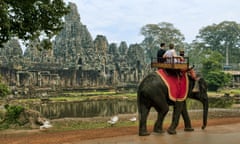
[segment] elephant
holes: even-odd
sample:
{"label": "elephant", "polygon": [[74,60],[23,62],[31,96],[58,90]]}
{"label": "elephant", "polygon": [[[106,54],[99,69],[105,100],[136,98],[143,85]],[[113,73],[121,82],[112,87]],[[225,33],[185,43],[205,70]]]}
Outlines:
{"label": "elephant", "polygon": [[[147,118],[152,107],[156,110],[158,114],[157,119],[155,123],[153,128],[153,132],[158,133],[164,133],[163,126],[163,121],[165,117],[169,110],[169,106],[173,106],[173,112],[171,124],[167,130],[168,134],[176,134],[176,127],[178,126],[180,115],[182,115],[184,122],[185,127],[184,131],[192,131],[194,130],[191,125],[190,117],[187,111],[186,100],[180,101],[174,101],[169,99],[169,95],[168,88],[161,77],[156,72],[152,72],[146,76],[140,83],[138,87],[137,94],[137,102],[139,121],[139,136],[146,136],[151,134],[147,130]],[[191,98],[201,102],[203,105],[203,122],[202,129],[205,129],[206,125],[207,125],[208,107],[207,82],[204,79],[200,77],[198,81],[199,87],[199,92],[193,92],[192,90],[196,81],[189,75],[187,75],[189,80],[188,85],[187,98]]]}

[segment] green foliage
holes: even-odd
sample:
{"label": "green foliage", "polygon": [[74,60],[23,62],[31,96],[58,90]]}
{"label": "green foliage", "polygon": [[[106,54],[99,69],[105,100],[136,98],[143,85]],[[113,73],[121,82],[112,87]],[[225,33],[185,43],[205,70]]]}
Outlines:
{"label": "green foliage", "polygon": [[221,71],[222,69],[222,67],[221,62],[223,61],[223,57],[219,52],[210,50],[207,50],[203,52],[203,55],[205,55],[205,57],[202,57],[201,62],[203,66],[202,69],[202,73],[206,75],[207,74],[209,73],[207,72],[216,71]]}
{"label": "green foliage", "polygon": [[221,71],[210,71],[206,76],[206,81],[208,84],[208,90],[212,91],[216,91],[220,88],[227,85],[228,83],[229,85],[229,81],[230,83],[232,78],[230,74],[227,74]]}
{"label": "green foliage", "polygon": [[147,59],[146,60],[147,62],[151,61],[148,59],[156,57],[157,53],[157,51],[159,48],[160,43],[165,42],[167,45],[174,42],[176,50],[183,49],[184,46],[183,41],[185,39],[182,33],[177,29],[173,26],[173,24],[165,22],[160,22],[162,23],[154,24],[148,24],[142,27],[141,30],[141,34],[145,37],[142,43],[142,45],[145,50]]}
{"label": "green foliage", "polygon": [[1,45],[6,42],[13,37],[17,37],[25,41],[32,40],[40,37],[44,37],[50,39],[55,35],[61,30],[63,25],[63,21],[62,17],[68,13],[69,9],[63,1],[64,0],[40,0],[42,1],[36,0],[1,0],[0,3],[0,43]]}
{"label": "green foliage", "polygon": [[234,99],[232,97],[228,97],[222,96],[224,97],[210,97],[209,100],[209,107],[212,108],[230,108],[234,103]]}
{"label": "green foliage", "polygon": [[10,90],[8,88],[5,84],[0,83],[0,97],[6,97],[9,93],[10,95]]}
{"label": "green foliage", "polygon": [[[209,97],[209,108],[230,108],[234,103],[234,99],[231,97],[221,96],[223,97]],[[187,99],[187,105],[188,109],[202,109],[203,105],[202,107],[202,103],[199,102],[199,101],[191,99]]]}
{"label": "green foliage", "polygon": [[203,55],[202,50],[201,48],[203,47],[201,43],[192,43],[191,45],[186,47],[187,49],[186,54],[187,52],[187,55],[189,58],[190,65],[195,65],[197,67],[201,67],[199,66],[201,63],[201,57],[205,57],[205,55]]}
{"label": "green foliage", "polygon": [[230,83],[232,78],[231,75],[227,74],[222,71],[222,65],[221,63],[223,59],[223,57],[219,52],[210,50],[211,49],[209,49],[201,51],[203,52],[200,54],[204,56],[201,58],[202,67],[201,72],[203,76],[208,84],[208,90],[213,91],[215,91],[224,86],[226,86]]}
{"label": "green foliage", "polygon": [[196,42],[202,44],[201,47],[201,48],[206,49],[211,49],[212,51],[216,51],[220,53],[225,56],[228,51],[229,63],[239,63],[239,58],[240,50],[239,52],[240,44],[239,46],[240,38],[239,36],[240,32],[240,24],[237,23],[232,21],[223,21],[223,22],[204,27],[199,31],[199,35],[197,37]]}
{"label": "green foliage", "polygon": [[7,110],[5,119],[6,123],[11,124],[13,124],[18,123],[17,118],[18,120],[20,113],[25,109],[21,106],[15,105],[11,106],[7,105],[5,106],[6,110]]}
{"label": "green foliage", "polygon": [[240,95],[240,89],[229,89],[231,90],[227,89],[223,89],[218,92],[224,93],[228,93],[232,95]]}

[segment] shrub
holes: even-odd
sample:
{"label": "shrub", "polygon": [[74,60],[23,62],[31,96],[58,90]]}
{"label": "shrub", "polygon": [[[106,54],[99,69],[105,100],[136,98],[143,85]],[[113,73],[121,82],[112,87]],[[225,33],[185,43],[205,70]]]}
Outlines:
{"label": "shrub", "polygon": [[[235,101],[234,101],[233,97],[227,96],[229,97],[225,96],[221,96],[223,97],[209,97],[209,108],[229,108],[233,105]],[[187,105],[188,109],[202,109],[202,105],[199,101],[190,99],[187,99]]]}
{"label": "shrub", "polygon": [[0,97],[4,97],[8,95],[9,93],[10,95],[10,92],[7,86],[1,83],[0,84]]}
{"label": "shrub", "polygon": [[221,97],[210,97],[209,100],[209,107],[216,108],[227,108],[231,107],[234,103],[234,99],[232,97],[228,96],[223,96]]}
{"label": "shrub", "polygon": [[5,107],[7,111],[6,110],[6,114],[5,121],[9,124],[13,124],[18,123],[17,118],[18,120],[20,113],[25,109],[21,106],[15,105],[11,106],[7,105]]}

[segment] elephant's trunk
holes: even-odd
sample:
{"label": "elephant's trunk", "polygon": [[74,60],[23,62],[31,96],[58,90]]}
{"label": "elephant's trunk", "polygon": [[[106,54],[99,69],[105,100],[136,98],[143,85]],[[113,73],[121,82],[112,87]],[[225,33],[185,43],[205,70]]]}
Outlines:
{"label": "elephant's trunk", "polygon": [[202,101],[203,107],[203,122],[202,129],[206,129],[205,128],[207,125],[208,111],[208,106],[209,108],[208,102],[208,98],[207,98]]}

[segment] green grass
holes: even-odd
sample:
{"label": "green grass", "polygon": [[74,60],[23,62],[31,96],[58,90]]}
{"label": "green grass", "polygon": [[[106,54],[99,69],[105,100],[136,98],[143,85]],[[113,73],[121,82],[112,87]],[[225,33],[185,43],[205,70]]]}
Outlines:
{"label": "green grass", "polygon": [[228,93],[232,95],[239,94],[240,94],[240,89],[229,89],[231,90],[227,89],[229,90],[224,89],[226,90],[221,90],[221,93]]}
{"label": "green grass", "polygon": [[229,96],[238,95],[240,94],[240,89],[222,89],[216,92],[209,91],[208,94],[209,98],[210,97],[222,96],[227,93],[231,95]]}
{"label": "green grass", "polygon": [[[60,95],[56,97],[49,97],[50,100],[55,101],[81,101],[95,99],[106,99],[117,98],[121,98],[136,99],[137,94],[135,93],[117,93],[113,91],[109,91],[111,92],[67,92],[63,93]],[[27,99],[26,101],[30,101],[34,99]],[[23,101],[24,103],[24,99]]]}
{"label": "green grass", "polygon": [[[135,93],[124,93],[106,92],[72,92],[68,92],[66,93],[62,93],[61,95],[54,97],[45,97],[52,101],[82,101],[86,100],[101,99],[110,99],[114,98],[125,99],[123,98],[132,99],[136,99],[137,94]],[[27,99],[16,99],[11,101],[11,103],[26,103],[41,102],[41,98],[29,98]]]}
{"label": "green grass", "polygon": [[138,95],[135,93],[124,93],[108,92],[70,92],[66,93],[63,93],[64,97],[83,97],[98,96],[116,96],[114,97],[122,96],[131,97],[135,97]]}
{"label": "green grass", "polygon": [[101,122],[93,121],[88,121],[90,122],[83,121],[79,121],[72,120],[62,122],[64,121],[56,122],[56,120],[53,124],[53,128],[50,130],[55,131],[61,131],[78,130],[95,129],[103,128],[118,127],[125,127],[138,126],[138,122],[124,121],[120,121],[113,125],[108,124],[107,121],[99,121]]}
{"label": "green grass", "polygon": [[221,92],[208,92],[208,97],[211,97],[222,96],[225,94]]}
{"label": "green grass", "polygon": [[115,91],[100,92],[96,91],[92,91],[90,92],[65,92],[64,95],[77,96],[84,96],[99,95],[114,95],[115,93]]}
{"label": "green grass", "polygon": [[[97,129],[105,128],[118,127],[131,127],[138,126],[138,120],[134,122],[129,121],[125,120],[121,120],[116,123],[117,124],[111,125],[106,122],[108,121],[89,121],[71,120],[67,120],[65,121],[54,121],[53,124],[53,128],[49,129],[51,131],[63,131],[80,130]],[[157,119],[148,119],[147,124],[149,126],[153,126],[156,120]],[[163,122],[167,124],[171,123],[170,122],[170,119],[167,119]]]}

